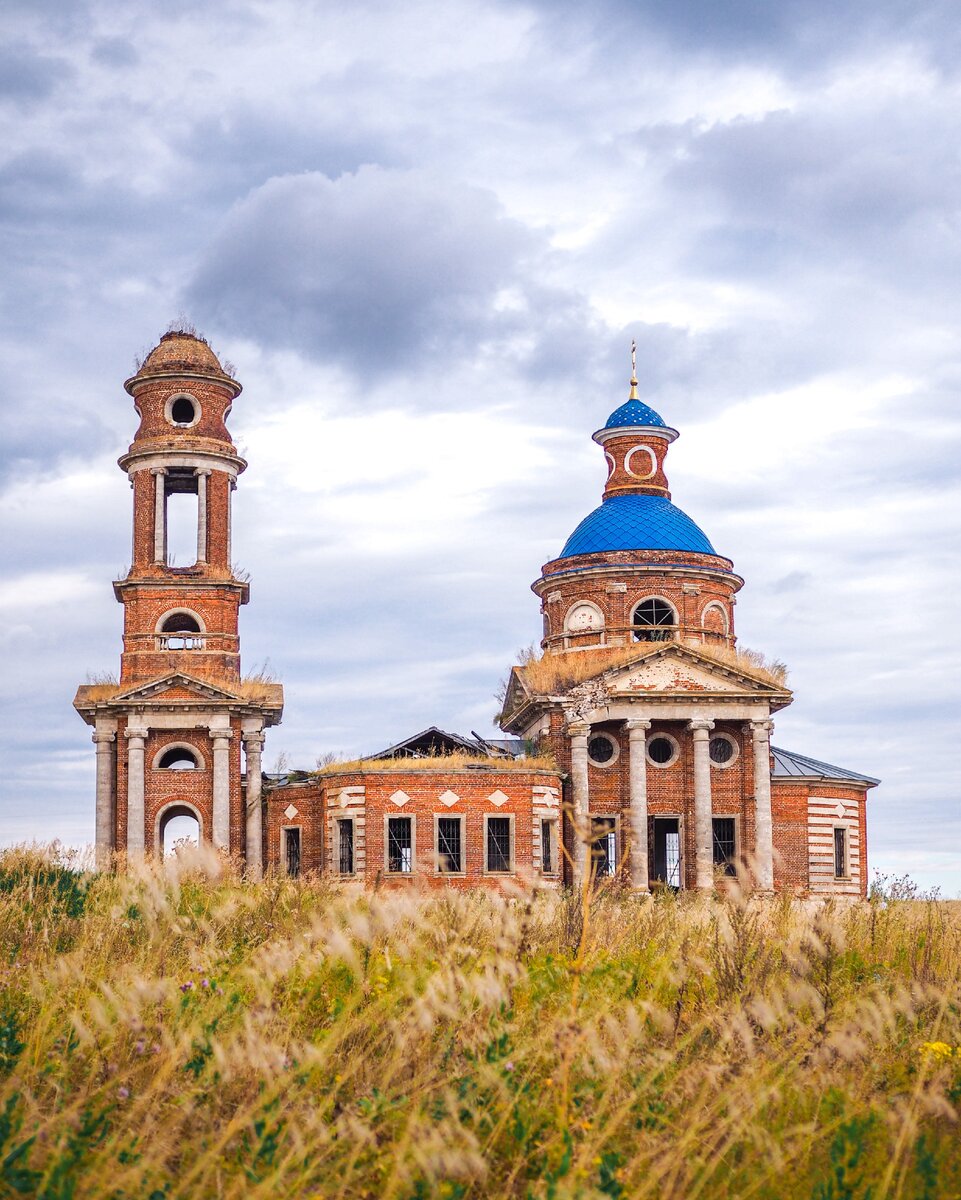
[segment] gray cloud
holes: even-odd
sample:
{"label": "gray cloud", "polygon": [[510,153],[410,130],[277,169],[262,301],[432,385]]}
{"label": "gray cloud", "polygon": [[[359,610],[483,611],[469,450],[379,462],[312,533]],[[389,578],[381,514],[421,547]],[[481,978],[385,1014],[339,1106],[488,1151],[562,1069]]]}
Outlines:
{"label": "gray cloud", "polygon": [[50,96],[59,86],[72,80],[73,72],[67,61],[60,57],[43,54],[30,45],[23,43],[12,43],[0,48],[0,97],[17,102],[38,102]]}
{"label": "gray cloud", "polygon": [[504,216],[492,194],[479,189],[448,185],[421,173],[367,167],[333,181],[318,172],[270,180],[235,207],[200,266],[187,295],[195,311],[257,340],[290,346],[312,356],[338,361],[369,379],[418,360],[428,351],[456,353],[467,336],[474,341],[499,324],[489,309],[498,292],[517,282],[522,256],[534,248],[534,238],[521,224]]}

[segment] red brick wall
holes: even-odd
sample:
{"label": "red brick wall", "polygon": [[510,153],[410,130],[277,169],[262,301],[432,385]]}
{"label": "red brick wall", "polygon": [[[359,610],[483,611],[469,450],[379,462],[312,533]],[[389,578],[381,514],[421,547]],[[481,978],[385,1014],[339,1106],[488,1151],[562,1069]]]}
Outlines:
{"label": "red brick wall", "polygon": [[[629,643],[633,637],[631,621],[635,607],[641,600],[653,596],[663,597],[675,607],[680,624],[679,635],[682,640],[689,638],[734,644],[734,596],[740,581],[731,576],[707,577],[696,581],[696,592],[691,590],[691,581],[671,576],[623,569],[618,574],[616,583],[624,586],[624,590],[608,590],[612,583],[609,576],[586,571],[556,580],[538,582],[536,589],[542,597],[542,612],[545,624],[542,645],[547,649],[561,650],[599,644],[603,641],[613,644]],[[573,606],[580,601],[588,601],[600,608],[604,621],[604,639],[594,633],[572,634],[565,630],[566,616]],[[712,611],[705,620],[705,614],[712,602],[721,605],[727,618],[728,633],[724,631],[721,615]]]}
{"label": "red brick wall", "polygon": [[[604,450],[609,472],[604,492],[605,499],[612,495],[629,493],[638,494],[654,494],[669,497],[668,483],[664,470],[664,460],[668,447],[667,439],[650,436],[641,437],[635,433],[605,439]],[[654,460],[652,465],[643,448],[650,450]],[[626,466],[630,455],[630,471]],[[650,464],[654,468],[649,475]],[[636,454],[630,453],[640,447]]]}
{"label": "red brick wall", "polygon": [[[362,879],[369,885],[406,886],[415,879],[420,886],[500,886],[505,876],[484,874],[484,815],[514,817],[514,880],[532,875],[533,787],[546,785],[561,789],[559,776],[544,771],[460,771],[442,772],[400,768],[396,771],[327,775],[303,784],[273,789],[268,795],[268,864],[281,867],[281,829],[286,826],[301,827],[303,871],[331,870],[325,851],[326,817],[340,813],[339,797],[343,788],[364,786],[365,792],[362,805],[365,824],[366,864]],[[389,816],[415,817],[416,870],[410,879],[385,873],[385,818]],[[434,816],[463,817],[464,874],[456,875],[438,873],[434,864]],[[390,796],[401,790],[411,798],[401,808],[391,802]],[[447,807],[438,797],[447,790],[460,797],[456,804]],[[509,798],[499,807],[487,798],[498,790]],[[287,818],[283,811],[291,804],[299,810],[295,817]]]}

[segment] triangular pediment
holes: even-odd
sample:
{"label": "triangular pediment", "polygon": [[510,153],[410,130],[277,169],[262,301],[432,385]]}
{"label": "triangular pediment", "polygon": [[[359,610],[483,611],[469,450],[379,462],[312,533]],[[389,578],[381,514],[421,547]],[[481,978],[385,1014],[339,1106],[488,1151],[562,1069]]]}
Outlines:
{"label": "triangular pediment", "polygon": [[700,653],[696,648],[671,643],[635,662],[621,665],[603,672],[609,695],[614,696],[691,694],[706,693],[713,695],[780,695],[789,691],[786,687]]}
{"label": "triangular pediment", "polygon": [[167,703],[172,702],[191,703],[215,701],[236,702],[242,698],[239,694],[205,680],[199,679],[180,672],[176,672],[162,678],[149,681],[120,692],[112,698],[112,703],[153,702]]}

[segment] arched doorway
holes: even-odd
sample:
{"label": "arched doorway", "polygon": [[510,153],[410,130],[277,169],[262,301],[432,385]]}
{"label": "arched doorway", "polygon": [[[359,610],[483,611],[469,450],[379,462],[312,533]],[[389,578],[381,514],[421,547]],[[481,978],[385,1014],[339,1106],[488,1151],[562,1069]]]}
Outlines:
{"label": "arched doorway", "polygon": [[178,849],[199,845],[202,840],[202,825],[199,812],[190,804],[175,802],[165,807],[158,815],[156,844],[163,858],[176,853]]}

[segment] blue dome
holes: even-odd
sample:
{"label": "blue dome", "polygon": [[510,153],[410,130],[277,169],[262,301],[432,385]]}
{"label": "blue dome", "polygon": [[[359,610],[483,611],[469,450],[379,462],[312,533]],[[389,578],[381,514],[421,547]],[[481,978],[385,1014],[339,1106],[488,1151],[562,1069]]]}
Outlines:
{"label": "blue dome", "polygon": [[610,497],[584,519],[570,536],[559,557],[622,550],[680,550],[715,555],[716,551],[700,528],[683,512],[664,497],[645,494],[629,494]]}
{"label": "blue dome", "polygon": [[630,426],[653,426],[667,428],[666,422],[657,412],[639,400],[635,399],[629,399],[612,413],[605,424],[606,429]]}

